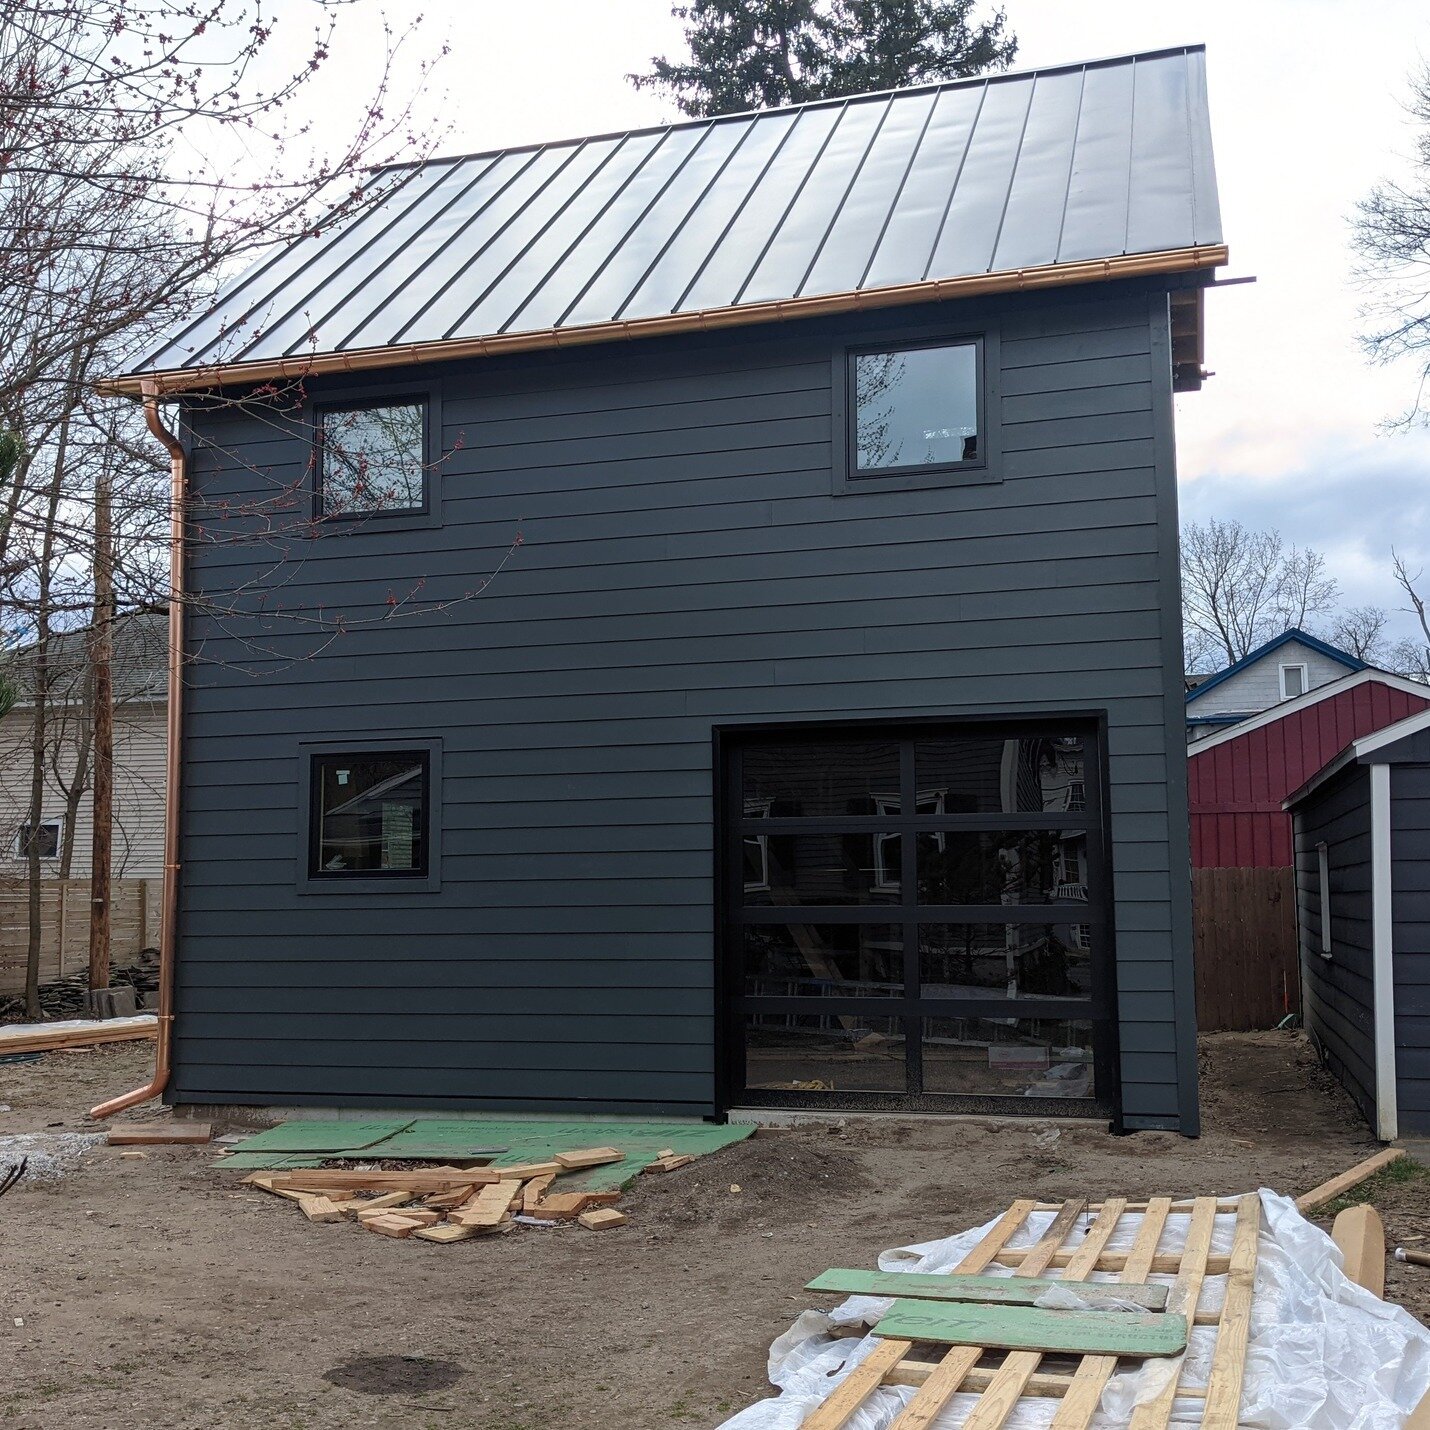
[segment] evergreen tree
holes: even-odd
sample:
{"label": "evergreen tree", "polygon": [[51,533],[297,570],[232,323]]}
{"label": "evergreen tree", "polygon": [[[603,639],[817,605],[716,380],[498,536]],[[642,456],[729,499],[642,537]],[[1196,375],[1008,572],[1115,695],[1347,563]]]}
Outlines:
{"label": "evergreen tree", "polygon": [[628,76],[634,85],[670,95],[684,114],[702,117],[970,76],[1009,66],[1018,46],[1001,7],[984,22],[971,17],[977,0],[694,0],[671,11],[687,23],[685,34],[690,53],[684,61],[655,56],[649,73]]}

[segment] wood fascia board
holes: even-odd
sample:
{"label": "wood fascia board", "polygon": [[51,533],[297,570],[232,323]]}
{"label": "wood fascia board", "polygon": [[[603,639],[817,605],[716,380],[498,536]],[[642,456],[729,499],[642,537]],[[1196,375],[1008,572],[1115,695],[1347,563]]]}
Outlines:
{"label": "wood fascia board", "polygon": [[160,395],[235,384],[278,381],[537,350],[702,331],[977,296],[1204,270],[1227,264],[1230,252],[1224,243],[1039,266],[846,292],[735,305],[684,313],[514,333],[378,347],[342,353],[325,353],[126,375],[100,380],[98,390],[109,395],[140,396],[146,384]]}
{"label": "wood fascia board", "polygon": [[1376,1135],[1383,1141],[1393,1141],[1399,1133],[1394,1038],[1394,991],[1391,799],[1390,765],[1378,764],[1370,766],[1371,828],[1373,1015],[1376,1092]]}
{"label": "wood fascia board", "polygon": [[1189,742],[1187,750],[1188,758],[1192,759],[1214,748],[1314,706],[1321,702],[1371,682],[1379,682],[1389,687],[1430,701],[1430,686],[1393,673],[1375,668],[1368,668],[1316,687],[1295,699],[1277,703],[1218,732]]}

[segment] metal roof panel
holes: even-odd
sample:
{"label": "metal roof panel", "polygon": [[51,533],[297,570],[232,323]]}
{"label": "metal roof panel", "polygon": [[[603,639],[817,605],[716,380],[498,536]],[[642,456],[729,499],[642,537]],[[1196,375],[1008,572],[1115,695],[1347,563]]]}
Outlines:
{"label": "metal roof panel", "polygon": [[601,337],[630,322],[770,305],[1142,254],[1167,255],[1221,244],[1202,48],[1189,47],[424,163],[387,172],[388,193],[269,257],[223,289],[209,310],[181,324],[138,369],[139,374],[362,352],[369,367],[388,348],[542,335],[588,327]]}

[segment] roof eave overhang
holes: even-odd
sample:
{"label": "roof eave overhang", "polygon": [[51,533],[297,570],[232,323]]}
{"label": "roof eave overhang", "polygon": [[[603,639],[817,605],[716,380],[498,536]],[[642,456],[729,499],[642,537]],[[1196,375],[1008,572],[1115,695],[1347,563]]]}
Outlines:
{"label": "roof eave overhang", "polygon": [[1229,255],[1227,245],[1215,244],[1009,270],[891,286],[714,308],[686,313],[476,337],[461,338],[130,374],[102,380],[98,389],[111,395],[173,395],[181,392],[269,382],[649,337],[656,337],[970,297],[1142,277],[1190,273],[1225,265]]}

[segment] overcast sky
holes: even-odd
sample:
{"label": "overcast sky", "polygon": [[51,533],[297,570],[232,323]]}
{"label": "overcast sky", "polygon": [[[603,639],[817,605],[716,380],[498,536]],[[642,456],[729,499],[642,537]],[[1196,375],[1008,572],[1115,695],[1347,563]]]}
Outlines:
{"label": "overcast sky", "polygon": [[[1257,283],[1208,294],[1207,365],[1217,374],[1200,392],[1177,399],[1183,517],[1235,517],[1324,550],[1350,604],[1401,605],[1388,573],[1391,544],[1430,572],[1430,431],[1385,435],[1379,425],[1408,405],[1416,373],[1368,367],[1356,345],[1358,292],[1351,282],[1347,223],[1355,202],[1382,173],[1403,172],[1413,137],[1404,108],[1409,70],[1430,55],[1430,6],[1419,0],[1205,0],[1198,8],[1122,0],[1073,5],[1064,0],[1006,0],[1020,43],[1018,69],[1187,43],[1206,43],[1217,168],[1232,275],[1255,275]],[[677,117],[670,103],[631,88],[625,77],[655,54],[680,50],[680,27],[662,0],[423,0],[426,42],[448,34],[454,50],[428,100],[448,129],[443,152],[470,151],[657,123]],[[345,23],[327,83],[351,89],[370,73],[377,45],[371,20],[356,21]]]}

